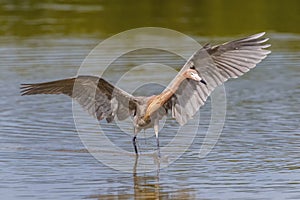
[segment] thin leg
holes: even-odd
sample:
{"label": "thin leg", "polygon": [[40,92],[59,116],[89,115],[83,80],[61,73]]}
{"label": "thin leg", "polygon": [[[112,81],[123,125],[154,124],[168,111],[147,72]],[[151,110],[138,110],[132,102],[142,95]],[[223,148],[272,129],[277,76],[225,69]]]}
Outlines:
{"label": "thin leg", "polygon": [[154,124],[154,128],[156,139],[157,145],[158,155],[160,158],[160,149],[159,140],[158,133],[159,125],[159,121],[157,120],[155,120]]}
{"label": "thin leg", "polygon": [[158,134],[156,134],[156,138],[157,146],[158,157],[160,157],[161,153],[160,155],[160,150],[159,139]]}
{"label": "thin leg", "polygon": [[136,140],[137,138],[135,134],[132,140],[134,148],[136,155],[138,155],[138,152],[136,142]]}
{"label": "thin leg", "polygon": [[159,138],[160,137],[156,136],[157,148],[158,150],[160,148],[159,143]]}

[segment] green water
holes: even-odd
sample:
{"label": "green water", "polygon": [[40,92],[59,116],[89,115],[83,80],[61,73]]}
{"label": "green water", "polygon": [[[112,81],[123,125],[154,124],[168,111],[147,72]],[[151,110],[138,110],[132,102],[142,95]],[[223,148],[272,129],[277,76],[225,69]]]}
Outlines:
{"label": "green water", "polygon": [[148,26],[155,26],[173,29],[188,34],[197,35],[214,36],[235,35],[262,31],[292,33],[300,33],[299,1],[295,0],[279,1],[281,0],[259,0],[247,1],[231,0],[225,1],[219,0],[181,1],[177,0],[173,1],[136,1],[132,0],[126,1],[117,0],[107,1],[93,1],[89,0],[85,1],[58,1],[60,0],[48,1],[28,0],[2,1],[0,3],[0,35],[4,36],[29,37],[42,36],[47,35],[53,37],[65,36],[72,37],[84,36],[85,37],[105,37],[132,28]]}

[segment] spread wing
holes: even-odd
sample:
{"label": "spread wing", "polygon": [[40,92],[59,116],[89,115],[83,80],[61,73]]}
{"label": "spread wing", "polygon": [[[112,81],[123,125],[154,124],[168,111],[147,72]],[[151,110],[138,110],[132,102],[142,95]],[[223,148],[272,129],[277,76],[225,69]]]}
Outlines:
{"label": "spread wing", "polygon": [[69,96],[75,99],[82,107],[99,120],[105,119],[109,122],[113,121],[116,115],[118,120],[123,120],[130,116],[134,112],[136,108],[136,101],[135,97],[127,93],[121,89],[112,85],[108,82],[101,78],[96,77],[92,76],[78,76],[80,77],[66,79],[43,83],[31,84],[21,84],[21,91],[22,95],[47,94],[64,94]]}
{"label": "spread wing", "polygon": [[219,45],[214,46],[206,45],[196,52],[192,56],[181,69],[179,75],[189,68],[195,69],[204,82],[204,83],[199,82],[189,79],[184,80],[181,84],[173,97],[165,105],[167,108],[172,110],[172,115],[178,122],[181,125],[185,124],[188,119],[192,118],[199,109],[205,102],[213,90],[218,86],[222,84],[230,78],[237,78],[256,66],[260,62],[271,52],[264,49],[271,45],[265,43],[269,38],[260,38],[266,33],[260,33],[248,37],[236,40]]}

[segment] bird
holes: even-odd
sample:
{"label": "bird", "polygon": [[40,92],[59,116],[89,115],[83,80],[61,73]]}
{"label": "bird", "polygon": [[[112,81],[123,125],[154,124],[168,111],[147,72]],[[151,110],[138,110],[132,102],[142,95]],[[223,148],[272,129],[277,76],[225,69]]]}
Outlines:
{"label": "bird", "polygon": [[105,119],[109,123],[115,120],[124,120],[132,116],[133,128],[133,134],[132,141],[135,155],[139,155],[137,144],[137,136],[140,131],[150,128],[154,128],[155,137],[158,151],[160,149],[159,142],[159,121],[165,116],[170,116],[176,120],[181,126],[187,123],[205,103],[205,102],[215,88],[221,85],[229,79],[240,77],[261,62],[272,51],[265,49],[272,45],[266,43],[270,38],[264,38],[265,32],[263,32],[217,45],[212,45],[208,43],[194,53],[186,62],[171,82],[160,94],[149,96],[135,96],[130,94],[100,77],[89,75],[81,75],[74,77],[48,82],[28,84],[20,84],[21,95],[52,94],[63,94],[69,96],[74,99],[91,115],[95,117],[98,121]]}

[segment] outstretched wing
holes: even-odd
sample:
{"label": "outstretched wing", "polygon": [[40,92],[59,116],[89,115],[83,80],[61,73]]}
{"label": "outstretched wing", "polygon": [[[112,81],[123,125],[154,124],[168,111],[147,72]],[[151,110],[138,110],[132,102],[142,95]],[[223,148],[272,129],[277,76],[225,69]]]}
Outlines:
{"label": "outstretched wing", "polygon": [[48,94],[64,94],[69,96],[75,99],[82,107],[99,120],[106,118],[107,122],[111,122],[116,116],[118,120],[123,120],[130,116],[134,112],[136,108],[136,101],[135,97],[127,93],[121,89],[112,85],[108,82],[101,78],[96,77],[92,76],[78,76],[80,77],[66,79],[43,83],[31,84],[21,84],[21,95]]}
{"label": "outstretched wing", "polygon": [[194,69],[199,73],[199,75],[206,84],[188,79],[184,80],[173,97],[167,102],[166,106],[170,109],[172,109],[172,116],[182,125],[186,123],[188,119],[192,118],[199,109],[205,102],[213,90],[218,86],[222,84],[230,78],[237,78],[256,66],[260,62],[271,52],[264,49],[271,45],[265,43],[269,38],[260,38],[266,33],[260,33],[248,37],[236,40],[219,45],[214,46],[206,45],[192,55],[192,57],[188,60],[179,73],[179,75],[189,68]]}

